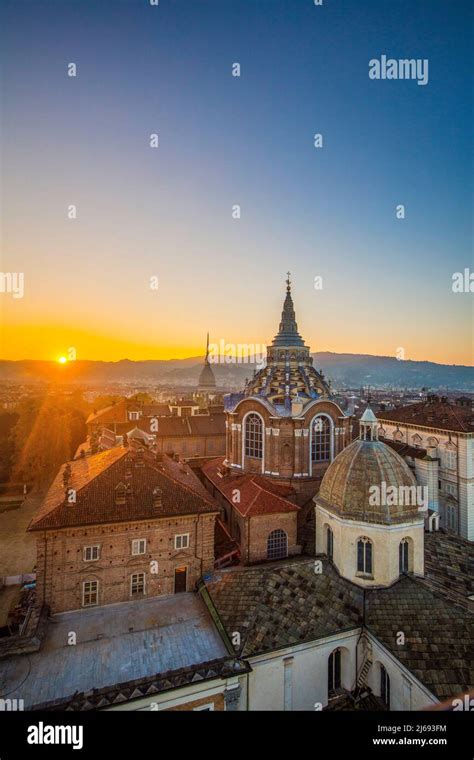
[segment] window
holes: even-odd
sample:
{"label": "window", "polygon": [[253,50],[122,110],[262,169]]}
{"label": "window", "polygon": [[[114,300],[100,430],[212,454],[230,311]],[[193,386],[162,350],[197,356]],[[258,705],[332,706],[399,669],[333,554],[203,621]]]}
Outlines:
{"label": "window", "polygon": [[174,545],[175,549],[179,550],[180,549],[185,549],[189,547],[189,535],[191,534],[178,534],[180,535],[175,535],[174,540]]}
{"label": "window", "polygon": [[407,538],[404,538],[399,545],[399,574],[407,573],[409,570],[409,542]]}
{"label": "window", "polygon": [[357,572],[365,574],[372,575],[372,542],[366,537],[361,537],[357,543]]}
{"label": "window", "polygon": [[341,650],[336,648],[330,655],[328,661],[328,693],[340,688],[341,686]]}
{"label": "window", "polygon": [[276,529],[269,534],[267,541],[267,560],[273,560],[286,558],[288,554],[288,541],[286,532],[281,529]]}
{"label": "window", "polygon": [[129,420],[138,420],[140,415],[138,411],[129,411]]}
{"label": "window", "polygon": [[444,467],[447,469],[456,469],[456,452],[451,450],[446,450],[444,454]]}
{"label": "window", "polygon": [[328,526],[327,525],[326,540],[327,544],[326,549],[327,556],[331,559],[333,558],[333,533],[332,529]]}
{"label": "window", "polygon": [[330,461],[331,457],[331,443],[332,431],[330,419],[322,416],[318,416],[313,420],[312,427],[311,461],[314,463]]}
{"label": "window", "polygon": [[252,413],[247,416],[245,423],[245,456],[253,457],[262,459],[263,455],[263,432],[262,419],[256,414]]}
{"label": "window", "polygon": [[208,703],[203,705],[193,708],[193,711],[214,711],[214,703]]}
{"label": "window", "polygon": [[98,593],[99,585],[98,581],[87,581],[83,583],[83,597],[82,606],[93,606],[98,604]]}
{"label": "window", "polygon": [[446,513],[446,518],[447,528],[452,531],[457,532],[457,510],[456,505],[452,504],[447,504],[445,509]]}
{"label": "window", "polygon": [[390,707],[390,679],[386,670],[384,666],[381,663],[380,668],[380,695],[382,700],[389,709]]}
{"label": "window", "polygon": [[83,552],[83,561],[89,561],[98,560],[100,555],[100,545],[94,545],[92,546],[88,546],[84,547]]}
{"label": "window", "polygon": [[145,592],[145,573],[135,573],[131,575],[131,596],[139,595],[143,595]]}
{"label": "window", "polygon": [[132,541],[132,555],[140,555],[145,554],[146,550],[146,539],[135,539],[133,540]]}
{"label": "window", "polygon": [[457,498],[457,485],[449,483],[445,483],[445,490],[447,495]]}

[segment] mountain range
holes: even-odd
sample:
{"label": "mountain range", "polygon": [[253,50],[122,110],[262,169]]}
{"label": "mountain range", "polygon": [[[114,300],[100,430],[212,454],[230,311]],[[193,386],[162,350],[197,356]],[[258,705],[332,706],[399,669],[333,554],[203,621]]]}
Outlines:
{"label": "mountain range", "polygon": [[[80,384],[125,383],[189,386],[196,386],[204,357],[190,357],[185,359],[136,361],[126,359],[114,362],[79,360],[63,365],[49,361],[22,360],[18,361],[0,360],[0,382],[26,384],[36,382],[68,382]],[[417,389],[474,391],[474,367],[459,365],[447,365],[426,361],[399,360],[393,357],[325,352],[312,354],[315,368],[322,371],[334,388],[356,388],[362,386]],[[257,366],[254,362],[240,363],[229,363],[222,356],[220,361],[211,363],[219,388],[242,387],[246,378],[250,378]]]}

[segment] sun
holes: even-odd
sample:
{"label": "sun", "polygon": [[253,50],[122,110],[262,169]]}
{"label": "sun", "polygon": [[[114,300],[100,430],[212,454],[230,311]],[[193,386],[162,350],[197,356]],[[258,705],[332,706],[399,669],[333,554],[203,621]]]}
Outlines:
{"label": "sun", "polygon": [[58,362],[61,364],[66,364],[67,362],[67,358],[64,356],[62,356],[58,358]]}

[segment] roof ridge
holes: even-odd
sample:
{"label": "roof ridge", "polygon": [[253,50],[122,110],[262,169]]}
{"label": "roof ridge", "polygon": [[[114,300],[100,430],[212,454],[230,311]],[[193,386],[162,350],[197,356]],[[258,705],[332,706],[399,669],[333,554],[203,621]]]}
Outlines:
{"label": "roof ridge", "polygon": [[217,507],[211,499],[211,497],[206,497],[202,494],[172,475],[165,471],[155,466],[155,463],[147,459],[146,461],[154,470],[160,474],[164,475],[170,480],[175,483],[176,483],[193,494],[201,498],[201,500],[211,505],[212,506],[216,506],[216,511],[218,511]]}
{"label": "roof ridge", "polygon": [[[75,492],[76,498],[79,493],[84,491],[97,476],[102,474],[107,471],[115,464],[120,461],[123,456],[129,453],[127,449],[123,448],[121,455],[113,459],[101,472],[94,476],[86,483],[77,489],[74,489],[72,485],[70,486]],[[41,514],[41,508],[28,525],[28,529],[36,524],[45,518],[55,514],[57,510],[63,506],[64,500],[55,505],[52,509],[44,514]],[[55,482],[63,473],[67,465],[80,463],[80,464],[91,459],[93,457],[86,457],[84,461],[83,459],[69,460],[62,464],[56,476],[45,495],[45,501],[50,490]],[[109,455],[117,449],[113,448],[102,452],[99,452],[92,456]]]}

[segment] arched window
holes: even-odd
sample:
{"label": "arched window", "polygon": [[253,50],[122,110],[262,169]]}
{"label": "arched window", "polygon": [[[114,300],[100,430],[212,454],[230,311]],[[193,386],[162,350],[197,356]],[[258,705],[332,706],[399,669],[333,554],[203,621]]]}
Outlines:
{"label": "arched window", "polygon": [[400,574],[407,573],[409,570],[409,542],[407,538],[403,538],[399,545],[399,570]]}
{"label": "arched window", "polygon": [[361,537],[357,543],[357,571],[366,574],[371,575],[373,566],[373,558],[372,543],[368,537]]}
{"label": "arched window", "polygon": [[401,441],[403,440],[403,435],[401,431],[400,430],[396,430],[393,434],[393,440],[402,442]]}
{"label": "arched window", "polygon": [[331,560],[333,557],[333,533],[332,529],[328,526],[326,528],[326,551],[327,555]]}
{"label": "arched window", "polygon": [[320,415],[315,418],[312,423],[311,450],[311,461],[314,463],[323,462],[327,462],[331,460],[332,445],[332,427],[330,419],[328,417]]}
{"label": "arched window", "polygon": [[288,540],[286,532],[281,529],[276,529],[269,534],[267,541],[267,560],[274,560],[288,557]]}
{"label": "arched window", "polygon": [[247,416],[245,423],[245,455],[247,456],[261,459],[263,455],[263,427],[261,418],[256,414],[252,413]]}
{"label": "arched window", "polygon": [[331,653],[328,659],[328,691],[329,693],[341,687],[341,650],[338,648]]}
{"label": "arched window", "polygon": [[447,503],[445,507],[446,521],[446,526],[448,530],[456,532],[457,530],[457,506],[454,504]]}
{"label": "arched window", "polygon": [[389,709],[390,707],[390,678],[384,666],[381,663],[380,668],[380,695],[382,700]]}

